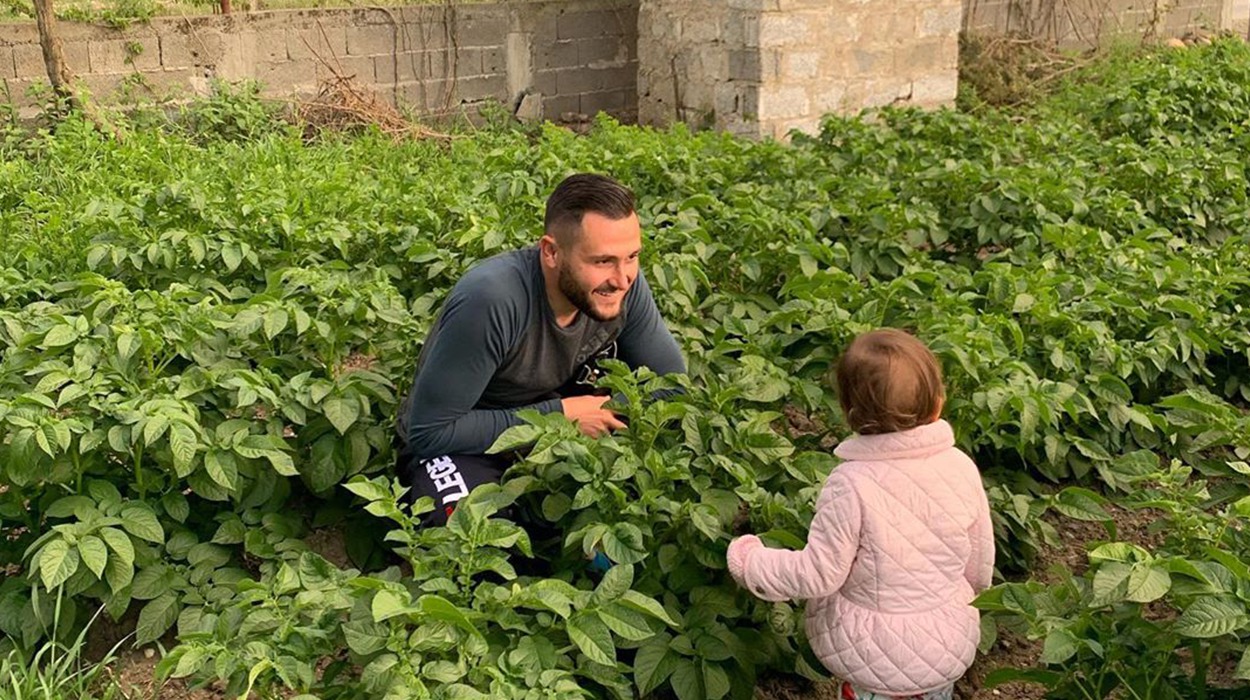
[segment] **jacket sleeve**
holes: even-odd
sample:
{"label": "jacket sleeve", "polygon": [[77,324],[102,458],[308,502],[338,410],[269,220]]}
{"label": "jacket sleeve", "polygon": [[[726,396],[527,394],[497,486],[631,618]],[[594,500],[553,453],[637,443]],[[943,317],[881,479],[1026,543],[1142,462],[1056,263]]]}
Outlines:
{"label": "jacket sleeve", "polygon": [[965,577],[976,593],[991,586],[995,554],[993,527],[987,498],[978,476],[977,513],[976,518],[968,531],[971,544],[971,555],[965,569]]}
{"label": "jacket sleeve", "polygon": [[731,571],[737,570],[741,574],[735,576],[743,586],[760,598],[771,601],[827,597],[838,591],[846,580],[858,549],[861,526],[861,503],[849,479],[836,469],[826,483],[818,500],[806,547],[798,551],[766,548],[755,539],[741,538],[731,543],[730,559]]}
{"label": "jacket sleeve", "polygon": [[544,413],[560,412],[562,403],[557,399],[507,410],[491,410],[474,408],[515,340],[518,325],[516,300],[497,287],[482,285],[466,293],[453,291],[439,321],[439,329],[417,376],[408,413],[408,439],[417,458],[430,458],[443,455],[484,453],[506,429],[520,423],[515,413],[523,408],[532,408]]}
{"label": "jacket sleeve", "polygon": [[660,375],[686,372],[686,365],[678,344],[665,324],[656,305],[653,295],[645,278],[640,272],[629,292],[631,296],[625,324],[618,339],[620,359],[633,369],[645,366]]}

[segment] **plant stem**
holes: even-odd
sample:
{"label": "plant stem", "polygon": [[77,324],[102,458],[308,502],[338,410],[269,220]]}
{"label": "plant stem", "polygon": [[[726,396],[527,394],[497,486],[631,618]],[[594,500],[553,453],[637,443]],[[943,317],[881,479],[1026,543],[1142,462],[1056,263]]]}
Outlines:
{"label": "plant stem", "polygon": [[1196,640],[1191,643],[1194,666],[1193,686],[1194,686],[1196,700],[1207,700],[1207,695],[1206,691],[1207,671],[1208,664],[1207,651],[1200,641]]}

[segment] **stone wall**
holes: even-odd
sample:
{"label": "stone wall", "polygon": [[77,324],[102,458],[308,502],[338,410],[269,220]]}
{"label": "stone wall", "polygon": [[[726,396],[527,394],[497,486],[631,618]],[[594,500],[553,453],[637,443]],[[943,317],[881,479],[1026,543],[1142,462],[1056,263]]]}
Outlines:
{"label": "stone wall", "polygon": [[[105,101],[143,97],[180,97],[209,94],[212,80],[256,79],[271,96],[305,96],[316,93],[320,81],[344,74],[396,104],[421,115],[443,115],[497,100],[514,109],[523,103],[527,116],[558,120],[563,115],[606,111],[628,121],[636,117],[637,0],[551,0],[547,1],[334,10],[276,11],[157,20],[123,29],[66,22],[59,23],[68,66],[94,96]],[[32,84],[47,81],[35,24],[0,24],[0,87],[24,115],[34,111],[34,101],[25,94]]]}
{"label": "stone wall", "polygon": [[[965,0],[964,28],[969,31],[992,34],[1018,33],[1074,48],[1085,48],[1108,44],[1117,40],[1133,40],[1148,37],[1164,38],[1181,36],[1190,31],[1199,30],[1235,29],[1237,17],[1241,17],[1242,27],[1250,7],[1244,0]],[[1238,4],[1246,6],[1238,14]]]}
{"label": "stone wall", "polygon": [[892,104],[935,106],[951,103],[957,88],[958,39],[963,0],[641,0],[639,23],[639,120],[662,125],[677,120],[725,129],[739,134],[780,138],[793,129],[815,132],[824,113],[849,112]]}

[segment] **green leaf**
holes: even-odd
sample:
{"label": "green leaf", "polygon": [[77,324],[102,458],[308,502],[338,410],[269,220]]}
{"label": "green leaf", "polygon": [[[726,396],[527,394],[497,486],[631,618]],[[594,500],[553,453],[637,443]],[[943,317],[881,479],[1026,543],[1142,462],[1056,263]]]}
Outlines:
{"label": "green leaf", "polygon": [[1103,605],[1118,602],[1123,599],[1127,592],[1128,579],[1132,572],[1132,566],[1121,562],[1108,562],[1101,565],[1095,573],[1092,588],[1094,603]]}
{"label": "green leaf", "polygon": [[1129,577],[1125,598],[1130,601],[1140,603],[1146,603],[1159,599],[1171,589],[1171,578],[1167,570],[1155,563],[1143,563],[1134,564]]}
{"label": "green leaf", "polygon": [[1239,662],[1234,672],[1234,678],[1242,680],[1250,680],[1250,647],[1247,647],[1243,653]]}
{"label": "green leaf", "polygon": [[418,604],[421,611],[428,617],[453,624],[472,635],[481,638],[482,634],[472,622],[463,610],[441,596],[430,594],[419,597]]}
{"label": "green leaf", "polygon": [[165,544],[164,531],[154,513],[145,505],[132,503],[123,507],[120,515],[123,529],[136,537],[158,544]]}
{"label": "green leaf", "polygon": [[50,541],[40,552],[39,559],[39,568],[44,587],[49,590],[53,590],[71,577],[76,571],[80,562],[79,552],[71,548],[62,538]]}
{"label": "green leaf", "polygon": [[672,675],[671,682],[672,687],[679,700],[705,700],[706,696],[704,691],[702,675],[698,666],[693,662],[685,659],[681,659]]}
{"label": "green leaf", "polygon": [[633,564],[643,561],[648,555],[642,532],[638,527],[630,523],[617,523],[605,533],[602,540],[604,553],[614,562],[621,564]]}
{"label": "green leaf", "polygon": [[71,324],[63,323],[51,328],[45,336],[41,344],[42,347],[50,349],[61,347],[72,344],[78,339],[79,335],[78,331]]}
{"label": "green leaf", "polygon": [[195,455],[198,447],[198,441],[194,432],[189,426],[181,423],[175,423],[170,426],[169,440],[174,463],[175,474],[180,478],[184,478],[192,472]]}
{"label": "green leaf", "polygon": [[374,595],[371,607],[374,622],[381,622],[391,618],[411,612],[407,596],[388,589],[381,589]]}
{"label": "green leaf", "polygon": [[586,612],[580,612],[573,615],[568,622],[567,629],[570,638],[586,656],[594,662],[613,667],[616,663],[615,648],[609,629],[603,621],[595,614]]}
{"label": "green leaf", "polygon": [[167,515],[171,518],[180,523],[184,523],[190,514],[190,508],[189,503],[184,495],[179,492],[170,492],[161,498],[161,505]]}
{"label": "green leaf", "polygon": [[643,641],[655,635],[648,622],[649,618],[642,613],[616,603],[612,603],[599,608],[598,612],[600,617],[613,633],[624,639],[634,641]]}
{"label": "green leaf", "polygon": [[640,696],[647,696],[672,675],[682,658],[670,648],[671,637],[666,634],[657,636],[639,648],[635,656],[634,669],[634,678]]}
{"label": "green leaf", "polygon": [[131,586],[131,592],[133,597],[140,600],[150,600],[155,599],[170,591],[169,567],[163,564],[157,564],[141,570],[134,576]]}
{"label": "green leaf", "polygon": [[168,592],[146,604],[140,612],[135,634],[135,644],[140,645],[155,641],[171,628],[177,619],[180,608],[176,595],[172,592]]}
{"label": "green leaf", "polygon": [[322,406],[324,414],[331,423],[340,434],[346,434],[353,424],[359,419],[361,412],[360,402],[354,397],[332,397],[327,399]]}
{"label": "green leaf", "polygon": [[237,454],[249,459],[263,458],[268,460],[278,474],[285,476],[298,476],[298,472],[295,468],[292,458],[284,450],[288,447],[282,438],[270,435],[248,435],[240,440],[234,449]]}
{"label": "green leaf", "polygon": [[1020,293],[1015,298],[1012,309],[1012,313],[1021,313],[1027,311],[1033,307],[1037,300],[1032,295],[1025,293]]}
{"label": "green leaf", "polygon": [[1059,492],[1054,499],[1053,506],[1055,510],[1068,517],[1080,520],[1104,522],[1112,519],[1103,507],[1107,502],[1105,498],[1087,489],[1076,487],[1068,487]]}
{"label": "green leaf", "polygon": [[512,451],[536,442],[543,432],[543,427],[531,424],[521,424],[508,429],[501,434],[487,451],[488,454],[495,454]]}
{"label": "green leaf", "polygon": [[628,590],[619,599],[620,604],[651,616],[675,628],[681,627],[668,613],[658,601],[633,590]]}
{"label": "green leaf", "polygon": [[106,545],[100,538],[93,535],[86,535],[78,542],[78,549],[82,562],[95,574],[97,578],[103,580],[104,573],[108,557]]}
{"label": "green leaf", "polygon": [[719,700],[731,691],[730,679],[723,667],[717,664],[704,661],[703,666],[705,691],[707,700]]}
{"label": "green leaf", "polygon": [[617,565],[608,571],[593,593],[592,598],[592,605],[603,605],[617,600],[632,587],[634,575],[633,567],[629,565]]}
{"label": "green leaf", "polygon": [[1245,607],[1235,598],[1224,596],[1208,596],[1200,598],[1187,608],[1183,612],[1173,625],[1173,631],[1185,637],[1198,638],[1213,638],[1234,632],[1250,622]]}
{"label": "green leaf", "polygon": [[219,485],[231,491],[235,491],[238,475],[237,466],[233,454],[220,449],[212,449],[205,454],[204,463],[205,470],[213,481]]}
{"label": "green leaf", "polygon": [[1076,637],[1066,628],[1052,629],[1045,639],[1040,662],[1046,664],[1061,664],[1076,654],[1078,649]]}

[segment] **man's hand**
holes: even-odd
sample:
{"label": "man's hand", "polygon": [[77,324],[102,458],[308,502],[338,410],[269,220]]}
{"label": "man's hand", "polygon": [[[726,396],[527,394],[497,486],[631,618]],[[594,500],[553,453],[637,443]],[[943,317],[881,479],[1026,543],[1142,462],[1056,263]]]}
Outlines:
{"label": "man's hand", "polygon": [[607,396],[577,396],[561,399],[562,409],[565,416],[576,423],[583,434],[592,437],[599,437],[611,431],[627,427],[612,411],[603,408],[603,404],[607,402],[611,397]]}

